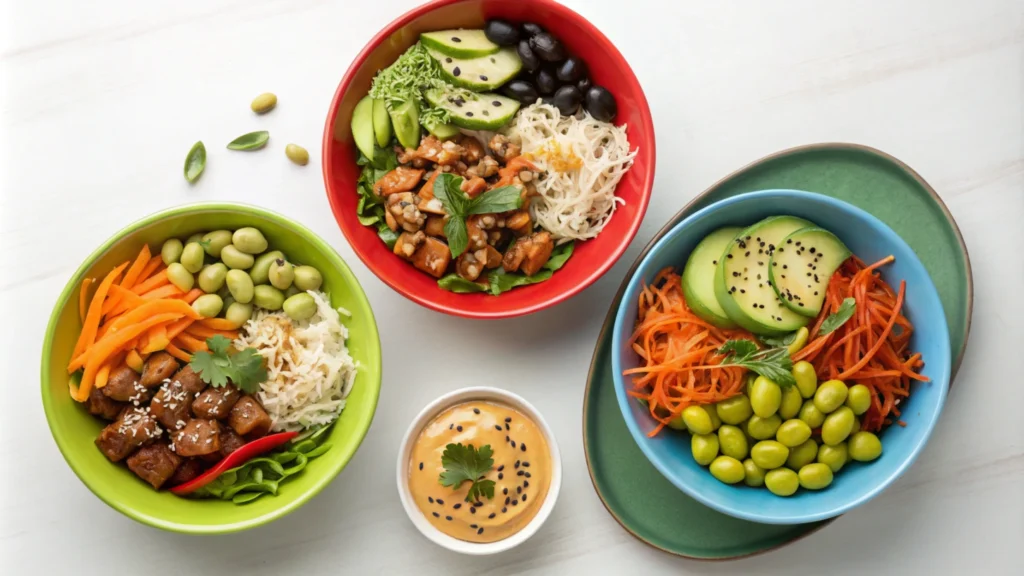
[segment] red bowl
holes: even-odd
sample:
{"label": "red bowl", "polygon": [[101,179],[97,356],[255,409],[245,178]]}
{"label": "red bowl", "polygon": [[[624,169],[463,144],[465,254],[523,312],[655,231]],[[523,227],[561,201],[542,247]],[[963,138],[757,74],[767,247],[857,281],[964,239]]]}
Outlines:
{"label": "red bowl", "polygon": [[[395,20],[373,38],[351,64],[336,91],[325,125],[322,163],[327,196],[337,222],[359,258],[384,282],[414,302],[441,312],[471,318],[507,318],[532,313],[564,301],[593,283],[615,264],[637,232],[649,202],[655,171],[655,143],[652,119],[646,97],[630,66],[612,43],[584,17],[551,0],[437,0],[414,9]],[[547,29],[587,63],[593,83],[610,88],[618,104],[617,124],[627,124],[631,148],[639,148],[634,164],[619,184],[615,193],[625,201],[598,237],[576,245],[574,256],[549,280],[494,296],[487,294],[458,294],[439,289],[435,279],[394,255],[378,237],[375,229],[361,225],[356,216],[357,193],[356,184],[359,174],[349,123],[356,103],[367,94],[374,74],[392,63],[426,31],[454,28],[482,28],[487,18],[502,18],[516,22],[533,21]]]}

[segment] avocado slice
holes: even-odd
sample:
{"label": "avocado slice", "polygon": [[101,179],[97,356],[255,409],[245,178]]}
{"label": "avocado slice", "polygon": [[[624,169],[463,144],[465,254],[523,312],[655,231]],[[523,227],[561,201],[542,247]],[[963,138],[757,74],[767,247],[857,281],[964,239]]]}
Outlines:
{"label": "avocado slice", "polygon": [[494,90],[501,86],[518,74],[522,67],[522,63],[515,49],[511,47],[503,48],[491,55],[466,59],[447,56],[437,50],[427,47],[428,54],[437,61],[446,80],[453,85],[480,92]]}
{"label": "avocado slice", "polygon": [[444,55],[456,58],[472,58],[494,54],[500,50],[500,46],[490,41],[486,36],[483,30],[477,29],[456,29],[423,33],[420,37],[420,41],[424,46],[434,49]]}
{"label": "avocado slice", "polygon": [[418,148],[420,141],[419,111],[417,102],[413,100],[409,100],[392,108],[389,113],[396,137],[402,146],[408,148]]}
{"label": "avocado slice", "polygon": [[769,280],[769,264],[772,253],[790,233],[803,228],[814,226],[810,221],[790,216],[774,216],[761,221],[744,230],[728,244],[719,260],[715,276],[715,293],[717,300],[730,319],[740,326],[756,334],[765,335],[779,335],[794,331],[808,323],[810,319],[791,310],[779,299]]}
{"label": "avocado slice", "polygon": [[813,318],[819,314],[824,301],[827,287],[832,275],[839,266],[850,257],[851,251],[832,233],[821,228],[811,227],[798,230],[785,237],[772,254],[769,270],[769,280],[776,293],[787,307],[799,314]]}
{"label": "avocado slice", "polygon": [[444,141],[455,137],[461,134],[459,128],[455,125],[451,123],[425,123],[425,126],[430,134],[434,136],[439,140]]}
{"label": "avocado slice", "polygon": [[368,95],[358,102],[353,111],[351,126],[354,141],[356,146],[365,157],[370,159],[374,158],[375,149],[374,144],[373,103],[372,99]]}
{"label": "avocado slice", "polygon": [[459,127],[471,130],[496,130],[507,124],[518,110],[520,105],[518,101],[493,93],[472,93],[464,90],[444,89],[435,88],[427,91],[425,95],[428,102],[433,106],[445,109],[449,112],[451,123]]}
{"label": "avocado slice", "polygon": [[681,279],[685,301],[690,309],[699,317],[720,328],[733,328],[737,325],[731,320],[717,300],[714,287],[718,259],[723,253],[729,243],[743,230],[739,227],[726,227],[717,230],[706,236],[692,251],[685,265]]}
{"label": "avocado slice", "polygon": [[377,144],[381,148],[387,147],[391,140],[393,132],[390,117],[384,100],[373,100],[372,121],[373,129]]}

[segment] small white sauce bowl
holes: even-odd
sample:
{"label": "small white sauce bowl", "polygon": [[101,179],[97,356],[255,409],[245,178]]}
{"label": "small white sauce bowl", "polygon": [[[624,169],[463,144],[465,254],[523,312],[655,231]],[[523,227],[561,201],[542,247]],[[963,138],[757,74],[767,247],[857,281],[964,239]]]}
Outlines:
{"label": "small white sauce bowl", "polygon": [[[424,536],[435,543],[452,551],[469,555],[487,555],[499,553],[513,548],[526,541],[544,524],[554,507],[559,493],[562,477],[562,466],[559,451],[555,437],[549,426],[536,408],[520,396],[508,391],[491,387],[468,387],[445,394],[427,405],[412,422],[405,434],[398,453],[397,470],[397,487],[402,504],[411,521]],[[534,421],[544,436],[548,446],[551,464],[551,477],[549,489],[544,502],[533,519],[519,531],[502,540],[486,543],[476,543],[457,539],[442,532],[429,522],[414,501],[409,488],[410,458],[414,443],[425,426],[438,415],[452,406],[471,401],[489,401],[510,406]]]}

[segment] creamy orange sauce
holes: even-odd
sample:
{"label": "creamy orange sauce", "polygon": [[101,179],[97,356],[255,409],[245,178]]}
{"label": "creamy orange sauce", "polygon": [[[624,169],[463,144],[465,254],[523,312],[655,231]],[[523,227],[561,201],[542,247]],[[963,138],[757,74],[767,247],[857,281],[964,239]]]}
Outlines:
{"label": "creamy orange sauce", "polygon": [[[459,539],[472,542],[495,542],[516,533],[530,522],[540,509],[547,495],[551,478],[551,463],[549,450],[544,435],[535,422],[511,407],[490,402],[474,401],[456,405],[441,413],[426,425],[417,438],[411,452],[409,484],[412,497],[429,522],[444,533]],[[485,445],[491,445],[494,463],[486,478],[496,483],[494,498],[481,497],[477,503],[464,501],[471,484],[468,480],[454,489],[440,485],[439,476],[443,472],[442,455],[448,443],[471,445],[478,449]]]}
{"label": "creamy orange sauce", "polygon": [[583,165],[582,160],[574,151],[571,146],[564,150],[561,144],[555,138],[551,138],[543,144],[540,148],[533,152],[524,154],[527,160],[539,159],[546,162],[549,170],[561,173],[569,172],[580,169]]}

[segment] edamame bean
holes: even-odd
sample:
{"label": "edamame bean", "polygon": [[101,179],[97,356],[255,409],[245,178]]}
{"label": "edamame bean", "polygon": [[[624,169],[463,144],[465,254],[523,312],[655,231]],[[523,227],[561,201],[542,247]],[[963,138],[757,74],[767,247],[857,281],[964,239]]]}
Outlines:
{"label": "edamame bean", "polygon": [[[293,284],[286,290],[284,292],[286,299],[297,294],[303,292],[295,286],[293,281]],[[681,418],[681,413],[680,416]],[[685,429],[685,424],[684,427]]]}
{"label": "edamame bean", "polygon": [[271,265],[275,260],[285,258],[282,252],[275,250],[259,255],[255,260],[249,273],[254,285],[265,284],[269,282],[269,270]]}
{"label": "edamame bean", "polygon": [[815,393],[814,400],[815,405],[822,413],[829,414],[844,404],[848,394],[848,388],[841,380],[828,380],[820,385]]}
{"label": "edamame bean", "polygon": [[719,440],[720,452],[739,461],[747,457],[749,450],[747,441],[745,435],[741,429],[732,425],[722,425],[717,432]]}
{"label": "edamame bean", "polygon": [[751,460],[761,468],[766,470],[770,470],[781,467],[785,464],[790,452],[789,448],[779,442],[772,440],[764,440],[755,444],[751,450]]}
{"label": "edamame bean", "polygon": [[691,438],[691,452],[695,461],[702,466],[708,466],[718,456],[719,450],[719,440],[717,435],[713,434],[705,434],[701,435],[693,435]]}
{"label": "edamame bean", "polygon": [[[226,314],[227,309],[229,308],[231,304],[235,303],[235,298],[231,297],[230,294],[226,296],[222,296],[223,305],[222,314]],[[217,294],[220,295],[220,293]]]}
{"label": "edamame bean", "polygon": [[791,419],[783,423],[779,428],[776,434],[776,439],[780,442],[788,447],[793,448],[799,446],[808,440],[811,436],[812,431],[811,428],[805,421],[797,419]]}
{"label": "edamame bean", "polygon": [[851,437],[848,442],[848,451],[852,459],[861,462],[869,462],[879,457],[882,452],[882,446],[880,441],[876,435],[870,432],[864,431],[859,431]]}
{"label": "edamame bean", "polygon": [[802,397],[806,399],[814,396],[817,386],[817,377],[813,365],[806,361],[799,361],[794,364],[791,371],[796,381],[797,388],[798,388]]}
{"label": "edamame bean", "polygon": [[300,293],[286,299],[282,306],[285,313],[291,318],[298,321],[309,319],[317,312],[317,306],[315,301],[312,296],[306,293]]}
{"label": "edamame bean", "polygon": [[191,235],[186,239],[185,243],[186,245],[193,242],[198,242],[202,241],[205,232],[198,232]]}
{"label": "edamame bean", "polygon": [[748,486],[755,487],[759,487],[764,485],[766,471],[759,466],[752,460],[752,459],[748,458],[742,462],[744,470],[744,483]]}
{"label": "edamame bean", "polygon": [[798,414],[803,403],[803,399],[797,386],[791,386],[782,390],[782,401],[779,408],[778,415],[784,420],[795,418]]}
{"label": "edamame bean", "polygon": [[194,274],[200,271],[204,263],[205,255],[205,251],[199,242],[189,242],[184,247],[179,261],[185,268],[189,272]]}
{"label": "edamame bean", "polygon": [[184,292],[191,290],[194,284],[194,277],[183,265],[177,262],[172,262],[166,270],[168,279],[172,284]]}
{"label": "edamame bean", "polygon": [[232,233],[228,230],[218,230],[206,233],[203,237],[204,248],[207,254],[216,258],[220,258],[221,250],[232,242]]}
{"label": "edamame bean", "polygon": [[221,255],[221,259],[229,268],[239,270],[246,270],[250,268],[254,265],[254,256],[241,251],[232,244],[229,244],[222,249]]}
{"label": "edamame bean", "polygon": [[802,349],[806,344],[810,333],[806,327],[801,327],[796,332],[794,339],[787,347],[790,356],[794,355]]}
{"label": "edamame bean", "polygon": [[855,417],[854,420],[854,424],[852,428],[850,433],[851,435],[856,433],[860,431],[861,429],[861,422],[859,418]]}
{"label": "edamame bean", "polygon": [[814,439],[809,439],[801,445],[791,448],[786,462],[786,466],[794,470],[798,470],[808,464],[814,462],[817,456],[818,446]]}
{"label": "edamame bean", "polygon": [[215,317],[219,315],[223,306],[223,301],[220,296],[213,294],[204,294],[196,299],[192,305],[193,309],[202,316],[208,318]]}
{"label": "edamame bean", "polygon": [[308,151],[302,147],[292,143],[286,144],[285,153],[289,160],[298,165],[305,165],[308,163],[309,157]]}
{"label": "edamame bean", "polygon": [[261,231],[253,227],[244,227],[235,231],[232,237],[232,244],[239,250],[245,253],[253,255],[262,253],[267,249],[268,243]]}
{"label": "edamame bean", "polygon": [[798,415],[799,419],[807,423],[812,429],[820,427],[823,424],[825,416],[815,405],[813,400],[806,400],[803,405]]}
{"label": "edamame bean", "polygon": [[838,473],[848,460],[848,451],[846,443],[842,443],[832,446],[825,444],[819,447],[817,457],[817,462],[827,465],[831,469],[833,473]]}
{"label": "edamame bean", "polygon": [[164,264],[168,266],[173,263],[179,262],[181,256],[183,251],[183,244],[178,238],[170,238],[163,243],[161,250],[161,257]]}
{"label": "edamame bean", "polygon": [[723,423],[717,413],[716,406],[712,404],[705,404],[700,406],[708,415],[712,423],[712,430],[717,431]]}
{"label": "edamame bean", "polygon": [[253,299],[254,287],[253,283],[249,274],[242,270],[235,269],[227,272],[226,277],[226,283],[227,287],[235,301],[244,304],[250,303]]}
{"label": "edamame bean", "polygon": [[224,286],[227,268],[223,263],[217,262],[202,269],[198,276],[198,282],[201,289],[207,293],[216,293]]}
{"label": "edamame bean", "polygon": [[809,490],[820,490],[825,488],[830,485],[833,479],[833,473],[829,466],[821,463],[811,463],[800,468],[798,475],[800,486]]}
{"label": "edamame bean", "polygon": [[858,416],[863,414],[867,411],[871,404],[871,393],[869,388],[862,384],[857,384],[849,388],[847,398],[845,404],[850,407],[854,414]]}
{"label": "edamame bean", "polygon": [[[681,415],[684,422],[688,430],[693,434],[708,434],[715,431],[708,413],[699,406],[695,405],[691,405],[684,409]],[[307,293],[305,295],[312,301],[312,298]]]}
{"label": "edamame bean", "polygon": [[842,406],[831,414],[827,416],[822,426],[821,434],[822,442],[827,445],[837,445],[845,441],[850,434],[854,425],[855,417],[852,410],[846,406]]}
{"label": "edamame bean", "polygon": [[271,263],[268,275],[271,285],[280,290],[287,290],[292,284],[294,277],[294,268],[292,264],[282,259],[278,259]]}
{"label": "edamame bean", "polygon": [[253,303],[258,307],[273,311],[280,310],[283,305],[284,297],[280,290],[272,286],[266,285],[258,285],[254,289]]}
{"label": "edamame bean", "polygon": [[251,109],[254,113],[261,114],[265,114],[274,108],[277,102],[277,98],[275,94],[269,92],[258,95],[251,103]]}
{"label": "edamame bean", "polygon": [[795,493],[799,487],[799,479],[797,473],[789,469],[781,468],[767,472],[765,479],[765,485],[773,494],[783,497],[788,497]]}
{"label": "edamame bean", "polygon": [[[685,423],[682,418],[682,414],[679,414],[668,421],[667,426],[672,429],[681,431],[686,429]],[[286,300],[291,297],[286,294]]]}
{"label": "edamame bean", "polygon": [[750,401],[753,413],[763,418],[767,418],[777,412],[781,404],[782,396],[781,388],[773,381],[763,376],[758,376],[755,380],[751,388]]}
{"label": "edamame bean", "polygon": [[720,402],[716,405],[716,410],[718,415],[722,422],[732,425],[737,425],[746,421],[753,414],[750,402],[748,397],[744,395],[740,395]]}
{"label": "edamame bean", "polygon": [[322,284],[323,280],[321,273],[316,268],[306,265],[295,267],[294,272],[294,285],[301,291],[318,290]]}
{"label": "edamame bean", "polygon": [[782,423],[781,419],[776,413],[768,418],[763,418],[756,415],[751,416],[746,425],[746,430],[750,437],[757,440],[764,440],[773,438]]}
{"label": "edamame bean", "polygon": [[712,476],[724,483],[729,484],[735,484],[745,479],[745,473],[743,465],[740,460],[734,458],[726,455],[719,456],[711,463],[710,468]]}
{"label": "edamame bean", "polygon": [[252,317],[253,307],[251,304],[246,304],[238,302],[234,302],[228,306],[225,315],[226,319],[238,328],[242,326]]}

